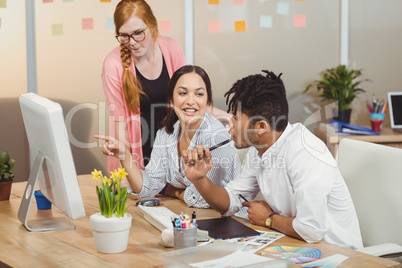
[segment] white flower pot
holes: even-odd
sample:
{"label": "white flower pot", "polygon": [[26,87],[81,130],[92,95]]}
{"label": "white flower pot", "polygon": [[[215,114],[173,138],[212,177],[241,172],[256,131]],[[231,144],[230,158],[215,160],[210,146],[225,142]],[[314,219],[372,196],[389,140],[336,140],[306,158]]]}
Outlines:
{"label": "white flower pot", "polygon": [[117,253],[124,252],[127,248],[130,226],[131,228],[132,217],[130,214],[126,213],[124,217],[119,218],[114,215],[110,218],[106,218],[99,213],[96,213],[90,216],[90,221],[94,236],[96,247],[98,252],[105,253]]}

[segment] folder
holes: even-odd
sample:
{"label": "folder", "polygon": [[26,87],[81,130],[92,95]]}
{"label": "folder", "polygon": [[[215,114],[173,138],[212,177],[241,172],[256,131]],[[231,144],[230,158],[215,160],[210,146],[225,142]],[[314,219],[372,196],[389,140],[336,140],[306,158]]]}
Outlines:
{"label": "folder", "polygon": [[260,233],[249,227],[230,217],[222,217],[220,218],[209,219],[201,220],[197,220],[198,229],[208,231],[210,237],[217,239],[223,239],[240,237],[253,236],[260,235]]}
{"label": "folder", "polygon": [[335,120],[336,119],[331,119],[330,121],[330,125],[335,128],[338,132],[343,133],[351,134],[364,135],[379,135],[381,134],[372,130],[372,129],[356,125],[343,122]]}

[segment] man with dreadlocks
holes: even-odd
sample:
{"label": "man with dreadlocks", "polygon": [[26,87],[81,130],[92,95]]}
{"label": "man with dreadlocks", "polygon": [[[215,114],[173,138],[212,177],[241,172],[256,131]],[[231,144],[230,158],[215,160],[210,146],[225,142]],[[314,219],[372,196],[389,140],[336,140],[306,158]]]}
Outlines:
{"label": "man with dreadlocks", "polygon": [[[277,230],[287,235],[312,243],[323,241],[354,249],[363,248],[356,212],[348,189],[331,154],[325,148],[325,144],[300,123],[292,124],[288,123],[288,104],[284,85],[281,79],[272,72],[264,71],[265,75],[250,75],[236,82],[230,90],[225,94],[228,111],[233,113],[230,132],[236,148],[245,148],[250,147],[240,174],[224,187],[215,185],[205,176],[212,165],[211,154],[201,146],[183,153],[183,164],[186,176],[195,186],[210,206],[225,216],[233,215],[243,206],[247,206],[251,223]],[[253,200],[260,191],[264,200],[247,202],[242,200]]]}

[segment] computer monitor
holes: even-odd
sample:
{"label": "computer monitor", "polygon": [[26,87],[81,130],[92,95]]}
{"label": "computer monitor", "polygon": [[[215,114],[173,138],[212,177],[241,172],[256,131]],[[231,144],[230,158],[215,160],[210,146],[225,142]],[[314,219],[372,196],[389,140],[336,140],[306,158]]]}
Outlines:
{"label": "computer monitor", "polygon": [[402,92],[388,92],[389,113],[390,115],[391,128],[400,131],[402,131]]}
{"label": "computer monitor", "polygon": [[[30,149],[31,169],[30,174],[17,216],[28,231],[45,231],[67,229],[74,229],[75,225],[71,221],[85,216],[85,211],[76,173],[61,106],[57,103],[33,93],[27,93],[19,96],[19,101]],[[68,217],[52,217],[36,220],[28,220],[29,212],[33,195],[38,181],[42,193],[57,207]]]}

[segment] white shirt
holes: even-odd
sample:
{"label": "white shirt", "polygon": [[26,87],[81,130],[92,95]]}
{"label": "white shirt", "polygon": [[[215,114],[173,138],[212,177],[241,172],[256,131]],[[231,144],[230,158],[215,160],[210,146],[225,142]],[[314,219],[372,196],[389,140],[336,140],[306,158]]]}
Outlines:
{"label": "white shirt", "polygon": [[[183,170],[181,157],[179,161],[177,149],[179,126],[179,120],[174,124],[174,133],[168,134],[164,129],[158,130],[154,144],[150,161],[142,172],[143,178],[143,186],[141,192],[137,195],[141,198],[146,197],[152,197],[159,193],[164,187],[168,183],[177,188],[185,189],[184,196],[184,201],[189,207],[204,208],[209,208],[209,205],[199,193],[191,182],[186,178]],[[211,170],[207,173],[207,177],[216,185],[222,186],[226,186],[229,181],[236,177],[240,170],[240,163],[231,142],[211,151],[213,166]],[[188,149],[195,149],[200,143],[205,149],[231,138],[222,124],[214,117],[206,112],[204,118],[193,137],[189,145]],[[133,192],[132,187],[127,187],[129,192]]]}
{"label": "white shirt", "polygon": [[306,128],[301,124],[289,124],[276,142],[260,158],[257,151],[253,146],[248,152],[245,163],[239,175],[225,187],[230,197],[230,207],[225,215],[233,215],[241,206],[242,201],[237,194],[241,193],[249,200],[253,200],[260,190],[264,199],[274,212],[287,217],[296,217],[293,222],[293,229],[304,239],[310,243],[324,241],[350,248],[357,249],[363,247],[357,215],[348,189],[337,167],[336,162],[323,142],[315,136]]}

